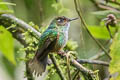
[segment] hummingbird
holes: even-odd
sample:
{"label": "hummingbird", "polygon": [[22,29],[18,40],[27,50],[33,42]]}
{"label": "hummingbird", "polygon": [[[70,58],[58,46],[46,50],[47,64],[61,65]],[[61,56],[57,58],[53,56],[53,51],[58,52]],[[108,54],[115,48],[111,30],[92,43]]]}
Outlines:
{"label": "hummingbird", "polygon": [[62,17],[58,17],[54,18],[48,27],[42,34],[39,40],[39,43],[38,48],[34,57],[29,63],[29,67],[31,72],[33,73],[34,72],[38,75],[42,75],[43,72],[45,72],[48,59],[48,53],[53,52],[55,52],[59,54],[63,54],[64,53],[62,49],[64,48],[67,42],[68,38],[68,31],[70,26],[70,22],[74,20],[79,19],[77,18],[70,19],[64,16],[60,16]]}

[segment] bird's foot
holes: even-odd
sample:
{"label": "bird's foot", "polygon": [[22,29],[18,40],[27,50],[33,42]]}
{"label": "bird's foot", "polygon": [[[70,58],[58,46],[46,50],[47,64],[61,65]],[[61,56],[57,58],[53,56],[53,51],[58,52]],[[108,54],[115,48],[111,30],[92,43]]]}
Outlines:
{"label": "bird's foot", "polygon": [[62,56],[65,56],[66,55],[64,51],[58,51],[57,53]]}

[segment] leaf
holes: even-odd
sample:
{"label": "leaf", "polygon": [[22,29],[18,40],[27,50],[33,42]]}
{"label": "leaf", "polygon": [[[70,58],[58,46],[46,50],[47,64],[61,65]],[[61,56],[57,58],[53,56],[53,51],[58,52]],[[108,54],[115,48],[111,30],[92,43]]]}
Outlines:
{"label": "leaf", "polygon": [[0,2],[0,6],[1,4],[8,5],[14,5],[15,6],[17,4],[6,2]]}
{"label": "leaf", "polygon": [[16,4],[5,2],[0,2],[0,14],[7,13],[13,13],[13,10],[9,9],[7,5],[14,5]]}
{"label": "leaf", "polygon": [[[96,38],[101,39],[106,39],[104,40],[109,39],[110,39],[110,36],[108,32],[106,27],[104,26],[105,27],[101,26],[88,26],[88,28],[92,35]],[[110,27],[110,30],[113,35],[115,31],[115,28],[114,27]]]}
{"label": "leaf", "polygon": [[110,63],[110,67],[109,70],[111,75],[112,73],[112,78],[109,80],[120,80],[120,28],[118,34],[116,34],[114,40],[113,38],[113,42],[110,48],[111,50],[110,55],[112,58],[111,62]]}
{"label": "leaf", "polygon": [[0,50],[5,57],[11,62],[14,64],[16,64],[16,62],[14,56],[14,49],[13,38],[11,34],[2,26],[0,26]]}

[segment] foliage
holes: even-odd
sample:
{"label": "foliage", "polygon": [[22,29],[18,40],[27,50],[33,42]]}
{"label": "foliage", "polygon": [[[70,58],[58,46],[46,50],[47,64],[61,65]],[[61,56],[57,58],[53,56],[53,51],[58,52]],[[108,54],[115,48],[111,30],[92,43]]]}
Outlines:
{"label": "foliage", "polygon": [[[16,62],[14,56],[14,49],[13,38],[11,34],[9,34],[11,33],[7,31],[4,27],[0,25],[0,32],[1,30],[0,37],[0,42],[1,46],[0,44],[0,49],[5,57],[14,64],[16,64]],[[7,5],[14,5],[16,4],[5,2],[0,2],[0,14],[3,13],[12,13],[13,11],[14,10],[10,10]]]}
{"label": "foliage", "polygon": [[[119,24],[120,11],[118,6],[115,2],[114,4],[114,0],[106,0],[109,4],[104,4],[104,6],[107,5],[108,7],[111,6],[114,8],[111,11],[111,7],[107,9],[109,9],[110,10],[94,9],[97,11],[88,12],[90,13],[87,12],[88,8],[88,6],[86,6],[82,5],[83,10],[85,17],[87,16],[86,20],[92,17],[88,15],[91,14],[92,12],[92,14],[95,18],[95,20],[92,20],[87,23],[94,23],[93,25],[87,24],[87,27],[91,34],[97,39],[101,40],[102,43],[106,42],[106,40],[110,40],[110,36],[106,26],[105,25],[107,21],[102,21],[102,19],[106,18],[108,14],[113,14],[115,15],[117,19],[116,21],[118,22],[116,26],[113,26],[115,27],[109,25],[110,31],[112,35],[114,38],[111,43],[106,46],[105,44],[105,48],[110,49],[110,55],[112,58],[109,69],[111,76],[111,80],[120,80],[120,67],[119,69],[120,63],[120,29],[118,24]],[[38,2],[34,0],[20,0],[21,4],[25,6],[26,10],[25,13],[27,13],[27,17],[29,17],[31,21],[29,23],[31,26],[41,33],[43,33],[46,29],[48,26],[48,24],[47,19],[51,18],[53,16],[59,15],[74,16],[74,15],[77,16],[74,11],[74,7],[72,6],[73,2],[72,1],[74,0],[71,0],[71,3],[67,2],[69,1],[61,0],[37,0],[40,2]],[[11,63],[14,64],[16,64],[17,59],[18,60],[21,62],[26,62],[34,57],[35,54],[34,54],[37,49],[38,44],[39,42],[38,37],[32,36],[34,35],[31,31],[31,30],[26,31],[22,30],[22,31],[24,38],[23,38],[26,42],[27,43],[27,47],[21,48],[18,45],[19,50],[15,50],[16,46],[15,47],[13,46],[17,44],[16,43],[13,38],[11,34],[8,30],[13,27],[16,28],[16,24],[12,24],[6,29],[0,23],[0,51],[2,54],[8,61],[9,64],[6,63],[7,61],[3,61],[5,67],[9,70],[8,72],[9,74],[11,70],[12,71],[12,75],[14,75],[16,68],[15,70],[15,66],[11,68],[12,67],[9,67]],[[82,52],[77,52],[76,49],[80,50],[79,44],[80,40],[78,37],[79,31],[74,33],[74,28],[78,29],[76,31],[80,29],[78,27],[74,27],[73,30],[73,32],[70,32],[70,34],[78,34],[73,36],[71,36],[76,38],[77,35],[77,41],[71,40],[68,41],[64,49],[64,50],[66,53],[70,51],[74,53],[70,53],[70,57],[76,59],[80,56],[76,56]],[[4,13],[13,13],[14,11],[17,12],[23,17],[25,16],[24,13],[20,13],[18,12],[23,12],[18,9],[13,10],[9,7],[12,6],[18,7],[18,3],[17,5],[13,3],[3,2],[0,0],[0,15]],[[68,80],[67,64],[67,59],[55,53],[53,55],[55,56],[58,66],[60,67],[64,75]],[[60,77],[57,72],[54,65],[53,64],[49,64],[51,65],[47,66],[48,73],[45,78],[47,80],[60,80]],[[93,54],[89,54],[94,52],[99,48],[96,48],[96,45],[93,44],[94,42],[90,40],[84,29],[83,33],[86,35],[84,35],[86,43],[90,43],[85,45],[85,46],[91,48],[85,50],[88,51],[89,55],[85,53],[85,54],[82,53],[81,57],[83,55],[91,56]],[[96,69],[93,71],[97,74],[94,79],[97,80],[99,80],[104,74],[98,73],[101,71],[101,72],[106,71],[103,69],[99,70],[99,72],[95,65],[92,66]],[[70,64],[70,72],[72,79],[78,70],[75,68]],[[84,75],[79,72],[77,75],[76,80],[82,78],[82,80],[86,80]],[[27,51],[29,53],[25,56],[27,57],[20,57],[18,54],[24,55],[22,53]],[[39,27],[38,24],[34,23],[34,20],[41,23],[39,24],[43,27]],[[93,70],[89,65],[84,65],[84,66]],[[79,21],[75,26],[80,26],[81,23]],[[87,0],[85,4],[88,5],[89,0],[88,2]],[[104,60],[106,60],[107,62],[107,58],[105,56]],[[65,14],[69,12],[70,15],[67,15]],[[91,8],[96,8],[97,3],[94,7]],[[12,1],[17,3],[17,1],[14,0]],[[109,1],[113,1],[113,3],[110,3],[109,2]],[[78,4],[83,2],[81,1],[80,3],[78,0]],[[118,2],[120,2],[120,0],[115,0]],[[34,12],[37,15],[33,15]],[[95,47],[93,48],[91,46],[91,45]],[[102,57],[101,60],[103,60],[104,59]],[[23,74],[26,78],[27,76]],[[98,2],[99,4],[99,0],[97,0]],[[67,8],[68,6],[71,8]],[[65,4],[67,4],[67,7],[66,6]],[[95,55],[94,53],[93,57]],[[0,58],[2,57],[3,59],[2,55]],[[0,67],[2,65],[1,63]],[[25,74],[27,74],[26,71]],[[44,26],[42,25],[45,24]],[[117,30],[118,27],[118,32]],[[110,44],[110,48],[109,46]]]}
{"label": "foliage", "polygon": [[[88,26],[88,28],[91,33],[95,38],[102,39],[106,39],[106,40],[110,39],[110,36],[106,27],[104,26]],[[115,27],[110,27],[110,28],[112,35],[115,33]],[[101,36],[101,34],[102,34],[102,35]]]}
{"label": "foliage", "polygon": [[[70,40],[69,40],[66,45],[66,48],[69,50],[74,50],[72,51],[76,50],[77,47],[78,49],[78,43],[76,41]],[[73,47],[73,45],[74,45],[74,46]]]}
{"label": "foliage", "polygon": [[16,63],[14,56],[14,49],[13,38],[11,34],[10,35],[10,31],[9,33],[3,26],[0,26],[0,50],[6,58],[14,64]]}
{"label": "foliage", "polygon": [[110,54],[112,58],[111,62],[110,63],[110,68],[109,68],[112,78],[109,80],[120,80],[120,44],[119,46],[120,42],[120,28],[117,34],[116,34],[113,40],[113,42],[110,48],[111,50]]}
{"label": "foliage", "polygon": [[9,9],[7,5],[14,5],[15,7],[15,4],[6,2],[0,2],[0,14],[5,13],[13,13],[13,10]]}

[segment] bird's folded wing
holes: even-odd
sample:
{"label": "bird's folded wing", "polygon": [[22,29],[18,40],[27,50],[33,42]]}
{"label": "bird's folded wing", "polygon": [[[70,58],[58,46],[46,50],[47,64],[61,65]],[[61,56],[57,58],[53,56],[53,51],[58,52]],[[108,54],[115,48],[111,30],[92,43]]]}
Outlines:
{"label": "bird's folded wing", "polygon": [[[39,45],[38,49],[35,56],[40,59],[41,57],[41,59],[45,57],[49,51],[53,49],[56,43],[57,39],[57,32],[56,34],[51,31],[52,32],[47,32],[43,33],[39,42],[40,42]],[[45,53],[46,51],[46,55]]]}

